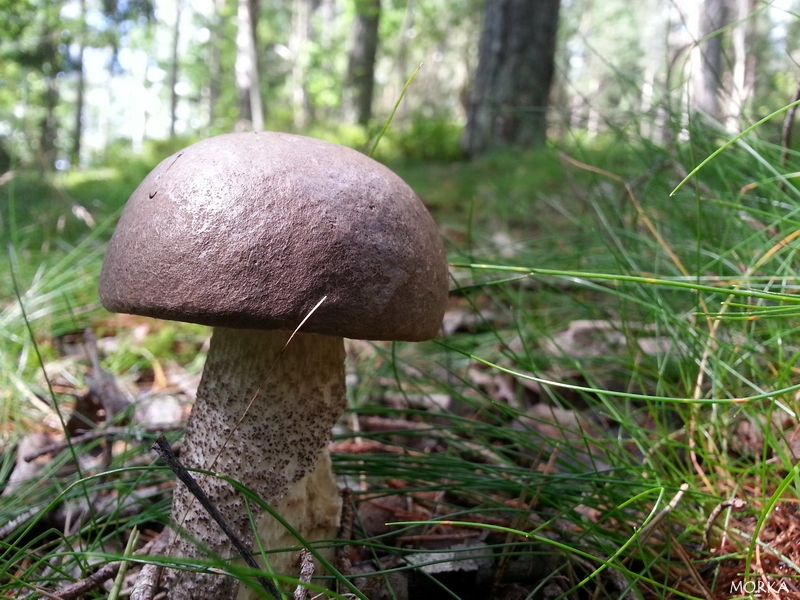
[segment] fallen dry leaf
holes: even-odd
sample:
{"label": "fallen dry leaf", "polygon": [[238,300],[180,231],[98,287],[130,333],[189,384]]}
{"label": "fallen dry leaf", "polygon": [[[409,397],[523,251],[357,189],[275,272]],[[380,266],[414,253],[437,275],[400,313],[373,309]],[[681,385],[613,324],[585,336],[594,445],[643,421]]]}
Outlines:
{"label": "fallen dry leaf", "polygon": [[[645,355],[654,356],[667,352],[673,347],[673,341],[667,337],[653,337],[652,334],[657,330],[653,324],[631,323],[623,323],[616,321],[583,319],[569,322],[567,329],[555,333],[541,341],[542,349],[547,353],[554,356],[576,358],[593,358],[618,356],[623,349],[634,347]],[[635,336],[632,340],[628,336]]]}

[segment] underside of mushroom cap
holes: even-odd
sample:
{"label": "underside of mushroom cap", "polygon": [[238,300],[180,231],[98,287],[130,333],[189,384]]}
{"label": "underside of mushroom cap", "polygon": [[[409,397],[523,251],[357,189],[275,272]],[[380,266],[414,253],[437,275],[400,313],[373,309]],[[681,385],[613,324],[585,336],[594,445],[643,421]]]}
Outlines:
{"label": "underside of mushroom cap", "polygon": [[437,335],[447,298],[448,279],[444,249],[433,220],[415,193],[392,171],[355,150],[311,138],[273,132],[226,134],[199,142],[166,159],[151,172],[129,199],[108,247],[100,279],[100,299],[108,310],[234,328],[293,329],[324,296],[326,298],[303,328],[308,332],[362,339],[423,340]]}

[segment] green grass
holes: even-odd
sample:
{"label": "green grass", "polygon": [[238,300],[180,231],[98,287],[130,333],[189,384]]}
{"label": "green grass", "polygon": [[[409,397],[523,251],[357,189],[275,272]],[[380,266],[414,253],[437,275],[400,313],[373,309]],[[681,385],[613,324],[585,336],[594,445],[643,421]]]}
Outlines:
{"label": "green grass", "polygon": [[[565,597],[699,597],[717,581],[716,593],[725,594],[736,568],[752,579],[771,550],[753,532],[775,530],[775,507],[781,499],[796,500],[800,481],[790,446],[797,420],[798,311],[795,231],[800,230],[800,195],[792,180],[780,179],[795,166],[777,166],[780,149],[751,135],[728,147],[673,196],[669,195],[689,171],[724,141],[722,134],[698,132],[697,143],[668,150],[611,139],[571,148],[489,157],[479,162],[424,165],[408,161],[396,167],[428,204],[447,240],[454,279],[451,314],[460,314],[460,327],[425,344],[357,344],[351,348],[349,406],[338,441],[378,442],[393,452],[334,455],[335,470],[353,483],[356,504],[401,496],[405,510],[385,518],[399,524],[380,533],[356,532],[360,555],[436,562],[441,556],[420,542],[397,545],[397,536],[479,535],[481,551],[546,565],[528,584],[531,592],[549,587]],[[49,181],[25,173],[1,190],[7,203],[2,236],[22,301],[13,296],[9,269],[3,276],[3,311],[0,315],[0,426],[5,444],[0,476],[12,471],[14,444],[24,432],[57,427],[56,404],[67,414],[73,397],[48,388],[40,367],[60,360],[59,338],[87,327],[116,336],[120,343],[103,364],[126,381],[151,376],[155,364],[174,360],[195,374],[206,329],[154,323],[144,341],[130,332],[140,321],[115,320],[99,308],[94,291],[104,243],[120,207],[146,168],[69,175]],[[169,489],[141,501],[140,490],[157,490],[169,477],[145,452],[153,436],[131,425],[126,451],[116,454],[109,472],[90,466],[77,470],[70,452],[46,462],[36,482],[0,499],[0,524],[37,507],[78,506],[102,492],[115,500],[117,509],[92,514],[74,531],[57,530],[40,512],[0,541],[0,589],[7,593],[26,587],[53,588],[86,575],[92,556],[106,561],[121,555],[132,527],[151,532],[167,521]],[[569,346],[560,332],[577,319],[601,320],[607,326]],[[718,504],[734,497],[747,502],[741,513],[723,512],[710,532],[711,547],[702,545],[707,518]],[[58,372],[79,388],[86,373],[86,362],[79,358]],[[367,416],[417,427],[389,431],[364,428]],[[795,556],[776,546],[789,572],[799,572]],[[94,228],[74,216],[76,202],[92,213]],[[123,511],[126,499],[140,503],[138,511]]]}

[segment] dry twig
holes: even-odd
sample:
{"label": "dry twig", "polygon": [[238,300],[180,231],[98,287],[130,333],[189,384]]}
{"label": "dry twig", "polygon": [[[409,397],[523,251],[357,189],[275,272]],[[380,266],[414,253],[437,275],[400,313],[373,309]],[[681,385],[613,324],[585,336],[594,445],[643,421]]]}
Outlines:
{"label": "dry twig", "polygon": [[[115,577],[119,570],[123,561],[115,561],[106,564],[101,567],[91,575],[79,581],[75,582],[56,591],[54,595],[62,600],[74,600],[91,591],[102,586],[105,582]],[[156,555],[162,553],[166,547],[168,535],[164,532],[151,540],[133,555],[140,556],[152,554]]]}
{"label": "dry twig", "polygon": [[[706,549],[708,549],[710,545],[709,539],[710,537],[710,532],[717,519],[724,509],[729,507],[733,510],[742,510],[747,504],[744,500],[733,498],[724,501],[720,503],[713,509],[706,522],[703,534],[703,544]],[[724,546],[724,537],[721,543],[721,547]]]}
{"label": "dry twig", "polygon": [[163,571],[163,566],[159,564],[154,564],[150,563],[143,566],[136,579],[133,589],[131,593],[130,600],[153,600],[158,590],[160,577]]}
{"label": "dry twig", "polygon": [[57,453],[69,448],[69,446],[87,442],[106,437],[127,436],[136,435],[140,433],[150,433],[152,434],[183,429],[184,425],[164,426],[166,425],[156,425],[141,428],[121,427],[106,427],[99,429],[94,429],[73,437],[68,440],[65,440],[45,446],[22,457],[25,462],[30,462],[41,456],[51,453]]}
{"label": "dry twig", "polygon": [[314,572],[314,567],[313,556],[309,550],[303,547],[300,552],[300,572],[299,583],[294,592],[294,600],[306,600],[308,596],[308,590],[305,586],[310,583]]}

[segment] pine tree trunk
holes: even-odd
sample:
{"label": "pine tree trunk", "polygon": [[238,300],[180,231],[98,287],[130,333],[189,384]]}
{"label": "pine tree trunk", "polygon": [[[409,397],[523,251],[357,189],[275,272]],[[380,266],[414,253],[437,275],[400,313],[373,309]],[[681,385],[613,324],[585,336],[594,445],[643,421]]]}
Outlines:
{"label": "pine tree trunk", "polygon": [[58,81],[56,75],[51,73],[45,73],[44,81],[45,85],[44,100],[45,115],[41,122],[40,129],[40,154],[43,167],[47,170],[53,170],[56,159],[56,144],[58,133],[58,125],[55,111],[58,103],[59,98]]}
{"label": "pine tree trunk", "polygon": [[77,70],[78,77],[74,118],[75,118],[71,154],[71,162],[73,166],[79,166],[80,162],[83,128],[83,117],[85,90],[85,84],[86,80],[84,70],[84,63],[86,28],[86,0],[80,0],[81,29],[78,38],[78,45],[79,45]]}
{"label": "pine tree trunk", "polygon": [[208,83],[208,119],[209,135],[212,131],[217,117],[217,106],[220,96],[220,83],[222,79],[222,52],[220,46],[221,40],[224,35],[224,31],[225,19],[223,15],[223,11],[225,6],[225,0],[214,0],[214,13],[211,31],[211,37],[209,63],[209,67],[210,79]]}
{"label": "pine tree trunk", "polygon": [[241,131],[253,130],[260,131],[264,129],[264,118],[257,55],[257,40],[256,27],[258,19],[258,0],[238,0],[238,28],[236,40],[237,54],[235,67],[237,88],[239,93],[240,105],[240,118],[236,128]]}
{"label": "pine tree trunk", "polygon": [[736,13],[733,19],[738,23],[732,29],[731,34],[733,61],[730,96],[728,101],[726,127],[728,131],[735,132],[739,131],[745,107],[753,91],[752,87],[755,58],[755,54],[747,54],[748,40],[753,36],[754,24],[759,15],[753,12],[753,0],[735,0],[735,7]]}
{"label": "pine tree trunk", "polygon": [[726,24],[726,6],[725,0],[704,0],[699,15],[697,57],[697,68],[693,69],[694,91],[692,105],[694,109],[701,111],[719,122],[723,119],[720,97],[723,85],[722,34],[717,32]]}
{"label": "pine tree trunk", "polygon": [[178,98],[177,87],[179,72],[179,38],[182,4],[182,0],[178,0],[176,4],[176,11],[172,42],[172,52],[170,70],[170,83],[171,87],[170,94],[170,129],[169,133],[171,139],[176,133],[177,109]]}
{"label": "pine tree trunk", "polygon": [[313,118],[310,100],[305,83],[306,78],[305,49],[307,43],[311,36],[311,15],[312,11],[309,0],[294,0],[292,7],[292,32],[289,45],[293,60],[291,83],[294,127],[300,131],[305,128]]}
{"label": "pine tree trunk", "polygon": [[[400,41],[396,54],[396,69],[397,81],[396,79],[397,91],[394,96],[399,97],[411,73],[408,67],[408,59],[409,33],[412,29],[414,21],[415,4],[414,0],[407,0],[399,37]],[[408,102],[404,101],[399,104],[397,113],[395,116],[395,121],[403,122],[408,110]]]}
{"label": "pine tree trunk", "polygon": [[380,0],[356,0],[356,14],[352,27],[343,103],[345,121],[367,126],[371,118],[375,62],[379,38],[378,30],[381,7]]}
{"label": "pine tree trunk", "polygon": [[540,146],[546,142],[548,100],[554,73],[554,61],[560,0],[486,0],[483,29],[479,50],[479,62],[468,108],[468,121],[462,140],[462,148],[469,156],[477,156],[492,148],[513,146],[520,147]]}

